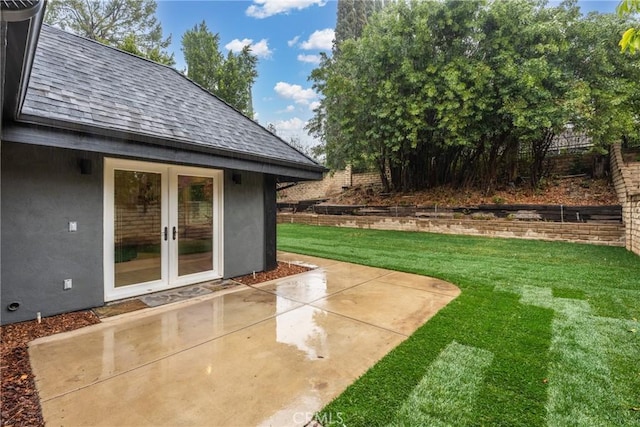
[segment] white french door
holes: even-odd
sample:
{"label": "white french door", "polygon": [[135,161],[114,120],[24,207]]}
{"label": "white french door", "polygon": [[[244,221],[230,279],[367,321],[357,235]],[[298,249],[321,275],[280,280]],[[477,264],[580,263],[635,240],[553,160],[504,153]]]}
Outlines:
{"label": "white french door", "polygon": [[117,159],[105,159],[104,225],[105,301],[125,298],[218,278],[222,277],[222,171]]}

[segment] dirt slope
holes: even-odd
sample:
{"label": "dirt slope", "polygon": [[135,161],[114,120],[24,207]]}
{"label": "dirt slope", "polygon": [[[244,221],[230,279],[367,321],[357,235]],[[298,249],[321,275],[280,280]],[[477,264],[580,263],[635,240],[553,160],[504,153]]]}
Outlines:
{"label": "dirt slope", "polygon": [[326,203],[331,204],[354,205],[378,205],[382,206],[409,205],[429,206],[436,205],[444,207],[473,206],[484,204],[547,204],[577,206],[619,205],[612,183],[607,179],[594,180],[586,177],[571,177],[569,178],[558,178],[546,181],[540,189],[534,190],[524,187],[514,187],[502,188],[490,195],[484,194],[481,190],[471,189],[456,189],[449,187],[440,187],[423,191],[407,193],[383,193],[381,186],[359,186],[351,188],[329,199]]}

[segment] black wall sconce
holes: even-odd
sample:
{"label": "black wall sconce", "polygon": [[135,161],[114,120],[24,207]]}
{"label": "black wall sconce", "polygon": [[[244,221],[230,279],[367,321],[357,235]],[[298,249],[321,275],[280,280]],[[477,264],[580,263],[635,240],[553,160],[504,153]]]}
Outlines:
{"label": "black wall sconce", "polygon": [[241,184],[242,182],[242,176],[240,173],[236,172],[235,172],[233,173],[232,174],[232,181],[236,184]]}
{"label": "black wall sconce", "polygon": [[80,169],[81,174],[84,175],[91,175],[92,173],[92,163],[91,159],[79,159],[78,161],[78,165]]}

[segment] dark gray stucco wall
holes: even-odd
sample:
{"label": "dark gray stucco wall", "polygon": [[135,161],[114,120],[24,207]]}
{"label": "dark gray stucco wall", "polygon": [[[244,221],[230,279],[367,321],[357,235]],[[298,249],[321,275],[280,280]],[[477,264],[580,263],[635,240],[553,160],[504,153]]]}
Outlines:
{"label": "dark gray stucco wall", "polygon": [[265,270],[264,241],[264,179],[262,174],[247,172],[237,172],[241,177],[241,184],[234,183],[232,179],[232,171],[225,171],[224,177],[224,277],[228,278]]}
{"label": "dark gray stucco wall", "polygon": [[[3,142],[1,156],[1,265],[0,320],[3,324],[32,319],[40,312],[45,316],[103,305],[103,162],[100,154]],[[82,174],[78,163],[80,159],[91,159],[91,174]],[[73,289],[63,291],[63,280],[69,278],[73,280]],[[20,308],[14,312],[7,311],[7,305],[15,301],[20,303]],[[69,232],[69,221],[76,221],[79,229],[75,232]]]}
{"label": "dark gray stucco wall", "polygon": [[265,269],[269,271],[277,268],[277,211],[276,188],[276,177],[272,175],[264,175],[264,230],[265,234],[264,243]]}

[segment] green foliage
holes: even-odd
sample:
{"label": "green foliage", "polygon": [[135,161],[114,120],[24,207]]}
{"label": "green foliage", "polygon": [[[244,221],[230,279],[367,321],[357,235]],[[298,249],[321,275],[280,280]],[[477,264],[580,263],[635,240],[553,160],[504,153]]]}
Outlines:
{"label": "green foliage", "polygon": [[[333,58],[321,52],[322,60],[321,65],[313,71],[309,79],[314,81],[314,89],[325,94],[325,89],[338,96],[345,82],[336,82],[337,86],[335,89],[326,85],[331,66],[337,66],[335,60],[340,54],[344,41],[359,39],[374,13],[381,11],[388,1],[384,0],[338,0],[337,11],[337,18],[333,54]],[[343,169],[349,162],[354,168],[369,169],[374,165],[371,158],[364,156],[351,156],[346,148],[341,126],[341,120],[336,114],[348,107],[340,104],[340,100],[330,99],[325,95],[307,127],[311,134],[319,136],[325,143],[314,148],[314,156],[319,157],[325,157],[325,162],[332,170]]]}
{"label": "green foliage", "polygon": [[124,39],[117,47],[122,50],[147,59],[166,65],[171,66],[175,65],[175,62],[173,58],[173,53],[169,55],[162,50],[160,46],[154,46],[147,49],[145,51],[141,50],[141,43],[137,41],[140,38],[133,34],[129,34]]}
{"label": "green foliage", "polygon": [[187,66],[187,74],[189,78],[228,103],[249,117],[253,117],[251,89],[257,75],[256,67],[258,58],[252,54],[249,47],[245,46],[241,52],[235,54],[230,50],[226,57],[219,51],[219,35],[211,32],[204,21],[185,32],[182,38],[182,48]]}
{"label": "green foliage", "polygon": [[386,0],[338,0],[336,25],[335,34],[335,46],[337,51],[340,44],[344,41],[350,39],[358,39],[361,35],[369,19],[372,14],[381,10],[384,6]]}
{"label": "green foliage", "polygon": [[[632,408],[640,406],[640,377],[637,365],[640,355],[639,335],[629,331],[637,328],[640,315],[640,258],[622,248],[552,242],[309,226],[282,224],[278,230],[278,249],[435,277],[456,284],[462,293],[354,383],[320,414],[341,413],[345,424],[351,426],[391,425],[406,400],[447,346],[453,342],[493,353],[493,359],[478,395],[462,403],[466,418],[462,424],[444,412],[430,413],[436,419],[429,424],[409,419],[405,425],[640,425],[640,414]],[[423,395],[430,401],[442,401],[444,391],[436,385]]]}
{"label": "green foliage", "polygon": [[[328,167],[337,167],[347,162],[363,162],[376,165],[381,174],[388,168],[391,173],[390,187],[404,191],[448,183],[477,185],[490,193],[499,183],[513,181],[520,175],[528,175],[533,186],[537,186],[544,174],[544,160],[554,136],[571,123],[592,135],[599,145],[639,132],[638,109],[637,62],[628,62],[614,73],[620,61],[607,52],[611,28],[621,28],[622,21],[611,16],[593,15],[583,19],[573,1],[555,7],[546,7],[536,0],[516,0],[507,2],[463,1],[399,2],[372,16],[359,39],[346,39],[340,45],[340,54],[324,60],[309,78],[324,97],[308,129],[323,141]],[[527,153],[524,170],[519,170],[519,155]]]}
{"label": "green foliage", "polygon": [[640,81],[637,77],[640,60],[636,57],[629,58],[619,54],[610,46],[615,46],[617,35],[628,25],[624,20],[614,15],[602,15],[592,14],[573,24],[567,31],[573,54],[566,59],[576,83],[576,100],[573,121],[577,128],[585,131],[598,143],[596,148],[607,148],[611,143],[636,137],[638,134],[639,122],[637,113],[640,109]]}
{"label": "green foliage", "polygon": [[217,89],[218,84],[224,60],[224,56],[219,50],[219,35],[211,33],[208,29],[204,21],[192,29],[185,32],[182,37],[182,49],[188,69],[187,70],[189,78],[201,85],[203,87],[213,92]]}
{"label": "green foliage", "polygon": [[171,42],[171,36],[163,38],[161,25],[155,16],[157,5],[154,0],[111,0],[103,1],[63,0],[51,0],[48,5],[45,16],[45,22],[80,35],[121,49],[166,65],[173,66],[175,62],[172,55],[166,51]]}
{"label": "green foliage", "polygon": [[[621,47],[621,51],[624,52],[627,50],[632,54],[640,50],[640,27],[633,27],[627,29],[623,34],[619,42],[619,46]],[[617,7],[617,11],[620,16],[629,15],[635,13],[640,13],[640,0],[622,0]]]}
{"label": "green foliage", "polygon": [[230,51],[229,52],[223,65],[218,87],[216,94],[249,117],[253,118],[252,94],[251,90],[257,76],[257,57],[251,53],[249,46],[245,46],[242,50],[236,54]]}

